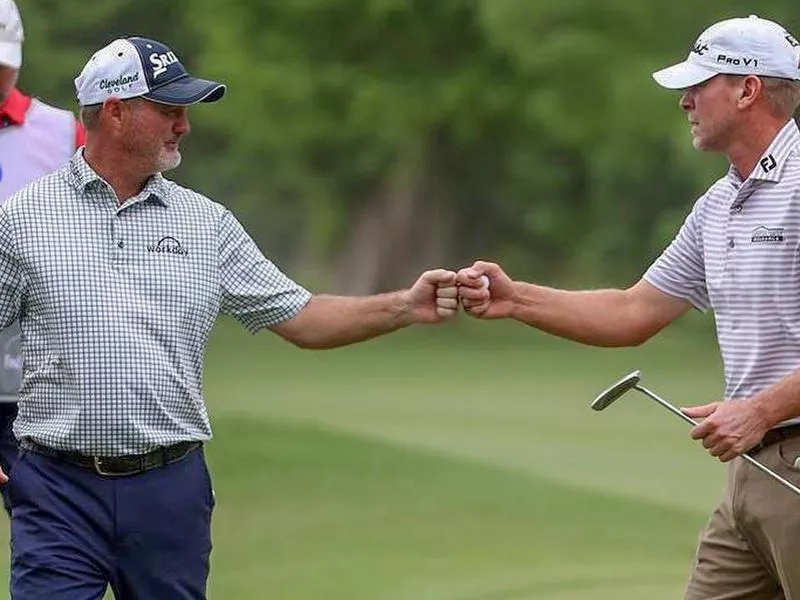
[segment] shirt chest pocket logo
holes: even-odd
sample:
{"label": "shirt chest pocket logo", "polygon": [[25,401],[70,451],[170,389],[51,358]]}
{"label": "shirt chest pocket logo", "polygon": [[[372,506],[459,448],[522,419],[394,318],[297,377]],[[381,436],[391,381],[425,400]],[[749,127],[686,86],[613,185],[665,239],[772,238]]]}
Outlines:
{"label": "shirt chest pocket logo", "polygon": [[185,257],[188,253],[187,249],[177,238],[170,236],[164,236],[156,244],[148,244],[146,247],[148,253],[161,254],[172,256],[176,256]]}
{"label": "shirt chest pocket logo", "polygon": [[751,236],[751,244],[781,244],[785,242],[785,235],[783,227],[773,227],[759,226],[752,231]]}

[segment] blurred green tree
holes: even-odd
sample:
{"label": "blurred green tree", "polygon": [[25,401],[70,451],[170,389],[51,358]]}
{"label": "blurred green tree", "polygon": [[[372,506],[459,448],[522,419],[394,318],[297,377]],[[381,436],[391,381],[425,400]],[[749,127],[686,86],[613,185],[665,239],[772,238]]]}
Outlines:
{"label": "blurred green tree", "polygon": [[[725,169],[724,159],[692,150],[684,117],[676,105],[679,96],[662,90],[649,77],[653,70],[682,59],[700,31],[718,19],[749,14],[753,5],[737,0],[709,0],[688,10],[676,3],[611,0],[601,3],[585,0],[284,0],[277,2],[233,0],[222,9],[212,0],[177,2],[97,0],[90,9],[80,0],[19,0],[28,37],[21,83],[27,90],[74,108],[72,79],[93,50],[119,35],[141,34],[158,38],[175,47],[191,69],[229,83],[229,95],[221,105],[194,109],[195,129],[177,178],[234,208],[267,253],[312,285],[358,293],[404,285],[423,267],[444,264],[458,266],[479,257],[497,258],[517,275],[541,280],[627,283],[636,277],[672,236],[694,200]],[[798,31],[800,27],[794,0],[761,0],[758,13]]]}

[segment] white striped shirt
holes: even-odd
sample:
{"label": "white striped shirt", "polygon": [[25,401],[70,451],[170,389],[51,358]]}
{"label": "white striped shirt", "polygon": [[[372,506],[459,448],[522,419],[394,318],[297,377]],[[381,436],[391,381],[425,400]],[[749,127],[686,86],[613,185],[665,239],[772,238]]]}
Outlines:
{"label": "white striped shirt", "polygon": [[301,311],[311,294],[288,278],[264,256],[231,212],[201,195],[156,175],[150,179],[142,192],[120,206],[112,189],[88,166],[79,150],[65,167],[22,189],[0,207],[0,326],[6,326],[19,317],[22,331],[23,376],[14,434],[51,447],[104,456],[136,454],[181,441],[210,439],[211,430],[202,395],[203,358],[210,332],[220,310],[235,317],[253,332],[286,321]]}
{"label": "white striped shirt", "polygon": [[744,181],[733,167],[698,200],[671,244],[646,272],[644,278],[664,293],[686,300],[700,310],[713,309],[724,366],[726,398],[748,398],[800,368],[800,132],[794,120],[790,120],[771,143],[748,178]]}

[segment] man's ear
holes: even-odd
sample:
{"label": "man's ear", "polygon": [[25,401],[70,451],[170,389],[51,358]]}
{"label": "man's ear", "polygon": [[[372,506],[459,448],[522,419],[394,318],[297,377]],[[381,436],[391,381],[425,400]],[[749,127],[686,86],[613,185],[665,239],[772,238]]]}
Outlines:
{"label": "man's ear", "polygon": [[742,109],[751,106],[758,98],[762,92],[763,88],[763,81],[758,77],[753,75],[749,75],[740,80],[739,97],[737,103],[738,108]]}
{"label": "man's ear", "polygon": [[104,100],[102,107],[102,112],[107,122],[115,128],[121,128],[127,116],[130,111],[130,107],[124,102],[118,98],[112,97]]}

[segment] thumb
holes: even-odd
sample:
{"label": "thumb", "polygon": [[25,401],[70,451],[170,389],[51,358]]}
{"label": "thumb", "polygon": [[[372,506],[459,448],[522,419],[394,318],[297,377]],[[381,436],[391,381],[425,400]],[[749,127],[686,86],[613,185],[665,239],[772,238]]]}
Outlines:
{"label": "thumb", "polygon": [[424,280],[429,283],[436,285],[442,285],[455,284],[456,278],[456,273],[450,270],[442,269],[435,269],[426,272],[424,275]]}
{"label": "thumb", "polygon": [[715,402],[707,404],[689,407],[682,407],[680,410],[687,416],[695,418],[705,418],[714,413],[721,404],[721,402]]}
{"label": "thumb", "polygon": [[483,274],[495,275],[501,270],[497,263],[480,260],[475,261],[470,269],[473,277],[478,277]]}

